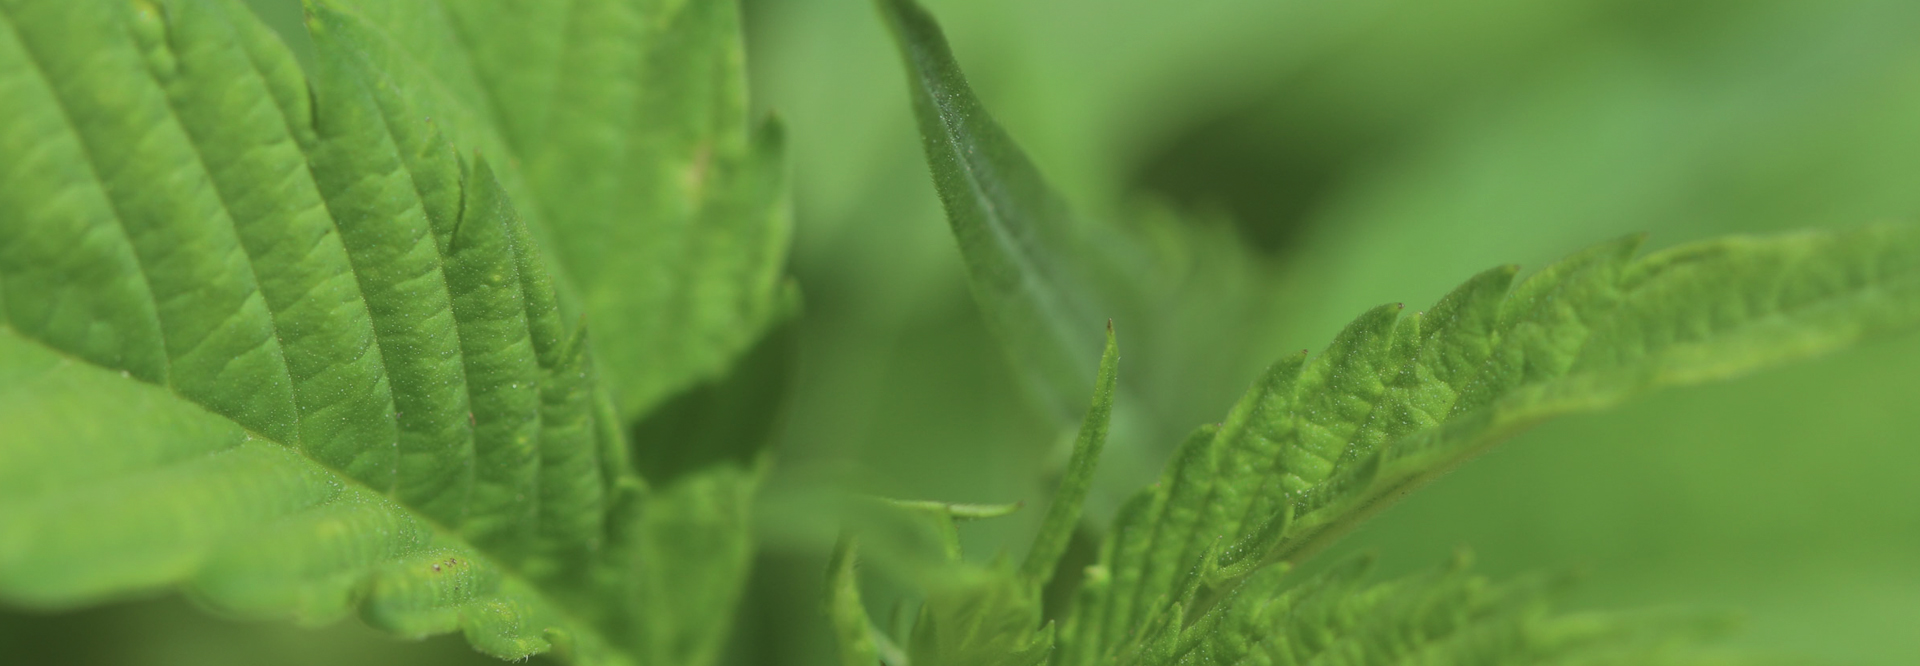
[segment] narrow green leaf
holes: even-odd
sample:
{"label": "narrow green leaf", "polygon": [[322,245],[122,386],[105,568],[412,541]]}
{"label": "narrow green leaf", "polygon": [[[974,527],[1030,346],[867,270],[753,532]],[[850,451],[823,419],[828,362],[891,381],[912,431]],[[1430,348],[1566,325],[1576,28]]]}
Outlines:
{"label": "narrow green leaf", "polygon": [[1021,575],[1039,589],[1045,588],[1066,549],[1074,531],[1078,528],[1081,513],[1101,451],[1105,443],[1112,411],[1117,373],[1118,353],[1112,325],[1109,321],[1093,396],[1076,439],[1066,473],[1052,499],[1047,514],[1021,568]]}
{"label": "narrow green leaf", "polygon": [[1034,396],[1066,422],[1078,415],[1096,370],[1087,363],[1098,356],[1090,336],[1081,336],[1113,313],[1100,313],[1093,288],[1097,272],[1088,265],[1093,254],[1064,201],[1047,184],[1027,157],[975,98],[933,17],[913,0],[875,0],[899,45],[933,179],[970,275],[973,292],[989,326]]}
{"label": "narrow green leaf", "polygon": [[1141,493],[1123,512],[1064,634],[1066,664],[1079,664],[1154,654],[1199,640],[1165,633],[1211,621],[1240,596],[1263,563],[1299,562],[1405,493],[1528,426],[1559,414],[1604,408],[1654,388],[1726,378],[1769,365],[1838,349],[1869,336],[1910,329],[1920,322],[1920,229],[1885,224],[1844,232],[1814,232],[1772,237],[1736,237],[1687,245],[1635,259],[1638,237],[1602,245],[1544,269],[1508,292],[1515,268],[1499,267],[1467,281],[1428,312],[1401,317],[1399,305],[1381,306],[1357,319],[1318,357],[1282,359],[1237,405],[1217,431],[1201,433],[1183,445],[1159,484]]}

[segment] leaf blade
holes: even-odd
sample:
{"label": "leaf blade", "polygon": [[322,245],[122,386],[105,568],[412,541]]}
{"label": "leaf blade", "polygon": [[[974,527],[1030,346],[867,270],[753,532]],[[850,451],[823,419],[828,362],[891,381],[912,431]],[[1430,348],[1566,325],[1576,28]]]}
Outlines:
{"label": "leaf blade", "polygon": [[1093,395],[1076,438],[1066,472],[1053,496],[1042,524],[1020,568],[1020,575],[1038,589],[1044,589],[1067,548],[1073,532],[1078,528],[1081,512],[1092,483],[1094,470],[1105,443],[1112,414],[1117,375],[1118,351],[1113,329],[1109,322]]}
{"label": "leaf blade", "polygon": [[1032,396],[1067,423],[1077,416],[1096,370],[1086,362],[1099,356],[1093,340],[1078,332],[1089,330],[1113,313],[1101,314],[1087,261],[1091,254],[1064,200],[1054,192],[1024,153],[975,98],[933,16],[913,0],[876,0],[876,5],[893,34],[904,63],[925,153],[949,222],[967,266],[972,290],[989,326]]}
{"label": "leaf blade", "polygon": [[[1686,245],[1635,259],[1638,237],[1602,245],[1544,269],[1510,289],[1513,267],[1496,268],[1467,281],[1427,314],[1399,318],[1383,307],[1363,316],[1295,379],[1265,380],[1250,391],[1218,431],[1176,458],[1200,463],[1202,472],[1178,465],[1138,499],[1147,512],[1131,518],[1102,557],[1099,578],[1109,582],[1069,622],[1065,652],[1080,663],[1154,650],[1145,637],[1178,625],[1181,606],[1212,618],[1262,563],[1300,562],[1408,492],[1530,425],[1561,414],[1602,409],[1652,389],[1731,377],[1773,364],[1825,353],[1868,337],[1911,329],[1920,322],[1920,231],[1910,226],[1880,225],[1842,232],[1810,232],[1772,237],[1735,237]],[[1349,408],[1326,402],[1332,376],[1357,373],[1368,387]],[[1184,547],[1138,549],[1142,529],[1154,534],[1168,526],[1188,534]],[[1214,544],[1237,543],[1254,548],[1228,558]],[[1263,523],[1283,519],[1278,533],[1261,535]],[[1295,484],[1274,493],[1275,478]]]}
{"label": "leaf blade", "polygon": [[502,2],[400,3],[420,9],[395,9],[388,3],[354,3],[368,13],[444,15],[457,30],[396,40],[423,61],[442,51],[464,53],[464,63],[438,66],[444,77],[474,81],[458,95],[460,104],[499,121],[499,149],[514,154],[524,175],[524,202],[537,210],[549,254],[565,273],[581,309],[601,328],[622,330],[633,337],[623,344],[596,343],[595,356],[615,380],[615,402],[623,418],[631,422],[679,390],[720,375],[782,316],[788,296],[783,271],[792,223],[787,206],[784,133],[775,121],[749,128],[738,3],[719,0],[664,4],[620,0],[594,0],[561,6]]}
{"label": "leaf blade", "polygon": [[[86,481],[69,477],[52,493],[25,483],[0,500],[8,545],[0,551],[0,594],[14,602],[46,607],[68,607],[134,591],[184,584],[193,595],[221,610],[252,616],[292,615],[310,622],[337,619],[363,594],[364,617],[376,626],[409,636],[463,629],[478,649],[501,658],[519,658],[547,648],[546,627],[564,622],[559,610],[486,556],[381,494],[151,384],[126,380],[113,371],[71,360],[5,329],[0,331],[0,372],[7,379],[0,405],[7,423],[37,437],[12,441],[3,453],[12,460],[40,458],[43,465],[7,467],[9,474],[81,473]],[[120,408],[121,418],[109,425],[85,416],[103,399]],[[127,433],[139,433],[145,461],[128,461]],[[582,656],[606,650],[587,634],[574,647]],[[43,464],[51,458],[103,463],[66,466]]]}
{"label": "leaf blade", "polygon": [[850,537],[843,537],[836,545],[829,559],[828,574],[829,589],[826,609],[834,630],[840,663],[844,666],[873,666],[880,663],[879,649],[871,622],[861,599],[856,573],[857,557],[857,542]]}
{"label": "leaf blade", "polygon": [[[477,649],[507,659],[554,649],[584,663],[630,663],[649,648],[629,625],[634,607],[689,589],[675,574],[714,587],[738,584],[747,551],[744,509],[758,474],[711,481],[714,490],[652,492],[625,466],[624,443],[599,409],[585,330],[560,318],[557,292],[504,189],[484,159],[468,167],[437,127],[414,114],[413,99],[378,76],[318,11],[314,77],[306,80],[284,48],[230,0],[168,0],[152,3],[16,3],[0,5],[0,86],[21,94],[0,108],[0,170],[54,175],[0,190],[20,214],[0,225],[0,355],[6,423],[33,430],[40,440],[0,440],[0,457],[23,476],[0,500],[10,544],[0,551],[0,600],[67,607],[175,585],[232,613],[331,620],[357,609],[372,625],[411,637],[462,629]],[[608,576],[632,578],[609,554],[649,548],[608,538],[653,540],[713,527],[730,555],[696,563],[680,554],[649,565],[664,574],[632,595],[596,594],[589,583]],[[711,660],[712,633],[683,632],[666,652]],[[654,499],[690,504],[678,526],[633,510]],[[62,311],[30,291],[39,288],[78,304],[113,303],[135,318],[84,307]],[[155,437],[135,441],[91,423],[155,428]],[[731,597],[720,595],[704,626],[723,627]],[[97,416],[116,406],[132,412],[110,422]]]}

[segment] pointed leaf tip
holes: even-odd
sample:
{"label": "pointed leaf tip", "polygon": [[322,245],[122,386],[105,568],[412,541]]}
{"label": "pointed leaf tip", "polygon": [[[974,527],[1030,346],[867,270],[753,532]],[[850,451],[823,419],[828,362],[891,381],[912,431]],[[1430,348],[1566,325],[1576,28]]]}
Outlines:
{"label": "pointed leaf tip", "polygon": [[913,0],[876,0],[876,6],[895,38],[905,69],[923,146],[937,191],[969,274],[971,289],[988,325],[1034,402],[1067,424],[1078,418],[1094,369],[1088,362],[1097,357],[1092,340],[1081,334],[1108,310],[1099,291],[1100,245],[1088,241],[1070,209],[1008,133],[998,125],[972,91],[933,15]]}
{"label": "pointed leaf tip", "polygon": [[1022,575],[1038,590],[1049,582],[1077,526],[1100,454],[1104,446],[1110,424],[1117,374],[1118,355],[1116,339],[1110,319],[1095,385],[1095,391],[1076,439],[1071,459],[1040,530],[1021,568]]}

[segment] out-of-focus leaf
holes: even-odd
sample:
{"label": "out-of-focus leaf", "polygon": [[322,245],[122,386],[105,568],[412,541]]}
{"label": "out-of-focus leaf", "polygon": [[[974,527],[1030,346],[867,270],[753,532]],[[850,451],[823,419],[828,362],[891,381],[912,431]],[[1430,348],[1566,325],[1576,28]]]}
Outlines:
{"label": "out-of-focus leaf", "polygon": [[1097,357],[1092,336],[1081,335],[1114,314],[1095,290],[1102,273],[1096,259],[1098,247],[1086,238],[1063,199],[1050,188],[1036,168],[974,96],[932,17],[913,0],[876,0],[895,36],[906,66],[927,159],[971,279],[972,289],[989,325],[1033,394],[1064,420],[1071,418],[1090,388],[1086,378],[1095,374],[1086,361]]}

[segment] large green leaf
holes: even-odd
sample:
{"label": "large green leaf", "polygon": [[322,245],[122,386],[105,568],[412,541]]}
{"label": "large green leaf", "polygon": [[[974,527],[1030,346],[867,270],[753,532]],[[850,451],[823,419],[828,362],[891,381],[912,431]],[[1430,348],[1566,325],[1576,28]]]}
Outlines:
{"label": "large green leaf", "polygon": [[[374,24],[351,11],[309,6],[316,55],[306,73],[275,37],[233,0],[0,2],[0,382],[0,602],[61,609],[177,585],[223,613],[327,622],[355,610],[370,624],[411,637],[462,629],[479,650],[508,659],[553,650],[584,663],[707,663],[715,658],[749,560],[748,513],[759,465],[728,465],[650,489],[630,466],[624,424],[599,382],[609,367],[657,393],[687,377],[595,362],[596,344],[567,308],[569,280],[547,271],[538,231],[519,217],[515,161],[484,114],[457,103],[459,82],[405,61],[384,33],[419,24]],[[784,231],[773,152],[756,151],[729,193],[704,199],[683,305],[738,314],[767,300],[735,290],[746,277],[774,286]],[[616,340],[649,354],[698,346],[715,368],[758,329],[741,325],[734,343],[701,335]],[[507,160],[486,161],[462,156],[475,147]]]}
{"label": "large green leaf", "polygon": [[1109,323],[1091,400],[1075,439],[1070,460],[1027,555],[1020,566],[1020,574],[1038,592],[1046,587],[1067,550],[1072,535],[1077,528],[1101,453],[1105,446],[1110,428],[1118,373],[1118,348],[1112,325]]}
{"label": "large green leaf", "polygon": [[394,4],[438,5],[451,20],[450,38],[406,40],[416,54],[447,60],[465,59],[486,110],[497,122],[528,183],[530,200],[553,233],[555,253],[576,286],[584,309],[597,328],[622,331],[622,339],[595,347],[609,375],[619,375],[617,405],[629,420],[674,391],[719,374],[781,314],[784,258],[790,232],[781,130],[770,122],[750,136],[747,130],[744,56],[737,2],[726,0],[653,1],[610,0],[564,3],[484,0],[406,3],[358,2],[372,12],[397,12]]}
{"label": "large green leaf", "polygon": [[378,83],[376,96],[389,114],[428,118],[455,143],[496,155],[502,181],[554,262],[565,309],[582,313],[596,330],[620,330],[622,337],[595,341],[595,353],[621,416],[631,422],[672,393],[720,374],[791,306],[782,274],[791,225],[787,204],[783,133],[775,122],[749,133],[738,4],[727,0],[596,0],[562,3],[503,0],[326,0],[307,3],[310,17],[342,51],[352,52]]}
{"label": "large green leaf", "polygon": [[1377,307],[1354,322],[1318,357],[1288,357],[1276,363],[1219,426],[1204,428],[1182,445],[1160,483],[1138,495],[1123,511],[1062,638],[1073,650],[1067,663],[1087,663],[1137,652],[1156,638],[1178,633],[1185,618],[1218,608],[1248,574],[1270,563],[1302,561],[1361,520],[1434,477],[1534,423],[1556,415],[1604,408],[1654,388],[1721,379],[1920,324],[1920,231],[1910,226],[1875,226],[1847,232],[1812,232],[1776,237],[1736,237],[1682,246],[1634,259],[1638,237],[1602,245],[1543,269],[1508,292],[1517,269],[1498,267],[1470,280],[1426,312],[1403,317],[1399,304]]}

